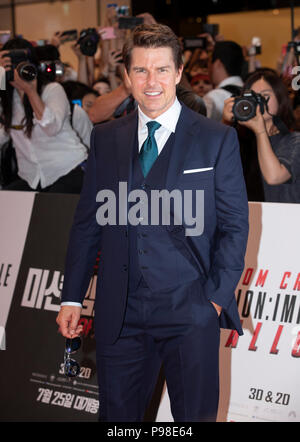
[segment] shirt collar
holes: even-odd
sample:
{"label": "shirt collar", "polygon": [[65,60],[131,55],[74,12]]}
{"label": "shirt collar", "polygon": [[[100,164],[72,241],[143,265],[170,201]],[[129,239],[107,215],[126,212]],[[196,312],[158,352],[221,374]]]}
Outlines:
{"label": "shirt collar", "polygon": [[[176,127],[179,117],[181,110],[181,105],[176,97],[174,102],[170,108],[158,117],[155,120],[163,127],[171,132],[175,132]],[[153,120],[143,113],[138,105],[139,125],[139,130],[143,130],[148,122]]]}
{"label": "shirt collar", "polygon": [[243,82],[241,77],[239,76],[230,76],[223,80],[217,87],[220,88],[224,86],[229,85],[243,86]]}

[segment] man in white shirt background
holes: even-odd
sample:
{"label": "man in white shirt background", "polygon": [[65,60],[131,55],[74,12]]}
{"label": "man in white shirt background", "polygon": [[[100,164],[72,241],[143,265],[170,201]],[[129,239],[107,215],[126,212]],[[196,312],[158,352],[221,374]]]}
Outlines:
{"label": "man in white shirt background", "polygon": [[207,117],[218,121],[222,121],[222,116],[224,105],[224,101],[228,98],[233,95],[232,91],[237,92],[243,85],[242,74],[245,62],[242,49],[237,43],[230,41],[219,41],[221,42],[216,42],[209,65],[209,71],[210,79],[215,88],[203,97],[207,110]]}

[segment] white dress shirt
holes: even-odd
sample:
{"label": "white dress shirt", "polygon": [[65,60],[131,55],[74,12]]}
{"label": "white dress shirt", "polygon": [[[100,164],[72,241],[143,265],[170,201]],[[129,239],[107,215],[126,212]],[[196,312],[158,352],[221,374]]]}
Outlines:
{"label": "white dress shirt", "polygon": [[207,112],[207,117],[221,122],[222,118],[224,105],[224,101],[232,95],[231,93],[221,88],[224,86],[231,85],[242,87],[243,83],[241,77],[237,76],[231,76],[222,81],[216,88],[204,95],[203,99],[205,103]]}
{"label": "white dress shirt", "polygon": [[[170,135],[175,132],[176,127],[179,117],[181,110],[181,105],[176,97],[174,102],[170,108],[154,120],[161,124],[160,128],[156,130],[154,136],[157,144],[158,150],[158,154],[160,154]],[[138,106],[138,114],[139,118],[138,127],[138,134],[139,152],[142,146],[148,135],[148,127],[145,125],[150,121],[155,121],[144,114]]]}
{"label": "white dress shirt", "polygon": [[[150,121],[156,121],[162,125],[155,132],[155,139],[157,143],[158,150],[158,154],[160,154],[170,135],[175,132],[176,127],[180,114],[182,107],[177,98],[169,109],[154,120],[145,115],[138,106],[138,136],[139,152],[142,146],[148,135],[148,127],[145,125]],[[80,303],[72,302],[62,302],[61,306],[67,305],[71,305],[81,307],[83,306]]]}
{"label": "white dress shirt", "polygon": [[[10,133],[16,152],[18,167],[18,175],[27,182],[32,189],[36,189],[40,182],[42,189],[52,184],[60,178],[68,173],[87,158],[87,150],[71,126],[70,119],[70,105],[63,87],[58,83],[54,82],[45,86],[41,94],[41,99],[45,103],[45,107],[42,118],[39,120],[34,117],[33,120],[34,125],[30,139],[25,135],[22,126],[25,115],[23,105],[18,91],[14,88],[13,97],[13,115]],[[0,145],[5,142],[8,138],[0,124]]]}

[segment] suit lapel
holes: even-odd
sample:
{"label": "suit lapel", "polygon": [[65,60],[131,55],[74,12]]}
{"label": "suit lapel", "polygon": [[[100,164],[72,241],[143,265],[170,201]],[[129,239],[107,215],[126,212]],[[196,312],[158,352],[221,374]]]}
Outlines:
{"label": "suit lapel", "polygon": [[128,210],[128,194],[131,188],[132,174],[133,152],[135,145],[137,135],[138,119],[137,110],[122,119],[122,125],[118,129],[116,136],[116,150],[117,156],[118,178],[118,183],[123,182],[127,183],[127,195],[123,194],[119,196],[119,211],[120,209],[119,217],[127,226]]}
{"label": "suit lapel", "polygon": [[183,172],[184,166],[185,161],[189,154],[193,145],[193,141],[195,134],[196,125],[195,124],[196,121],[193,114],[186,106],[182,104],[182,108],[176,128],[174,145],[173,146],[168,169],[166,183],[166,188],[169,190],[176,188],[177,181]]}
{"label": "suit lapel", "polygon": [[[183,103],[182,110],[176,127],[174,144],[172,148],[172,152],[168,168],[166,180],[166,189],[175,189],[177,181],[183,172],[185,161],[189,154],[193,145],[193,141],[197,126],[198,119],[195,120],[194,113],[187,108]],[[117,150],[118,176],[119,182],[123,181],[128,183],[128,189],[130,189],[131,184],[133,151],[136,139],[138,127],[138,112],[136,110],[123,119],[122,125],[118,130],[116,137]]]}
{"label": "suit lapel", "polygon": [[138,119],[137,110],[128,115],[130,116],[124,118],[123,124],[119,129],[117,134],[116,134],[117,152],[118,176],[119,182],[124,181],[128,183],[128,190],[131,184],[132,168],[133,151],[135,144],[137,133],[137,129]]}

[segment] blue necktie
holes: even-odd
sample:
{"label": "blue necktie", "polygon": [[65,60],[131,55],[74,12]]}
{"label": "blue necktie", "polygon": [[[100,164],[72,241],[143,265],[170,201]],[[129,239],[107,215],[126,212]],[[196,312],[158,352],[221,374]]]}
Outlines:
{"label": "blue necktie", "polygon": [[148,136],[142,146],[139,157],[140,162],[142,170],[144,177],[146,177],[156,159],[158,155],[158,150],[156,141],[154,135],[155,131],[161,126],[158,122],[154,121],[147,122],[148,132]]}

